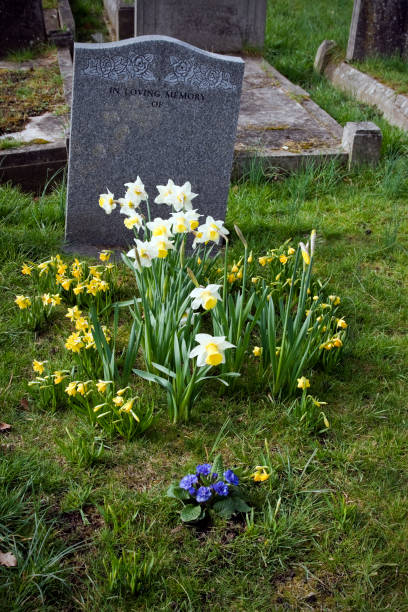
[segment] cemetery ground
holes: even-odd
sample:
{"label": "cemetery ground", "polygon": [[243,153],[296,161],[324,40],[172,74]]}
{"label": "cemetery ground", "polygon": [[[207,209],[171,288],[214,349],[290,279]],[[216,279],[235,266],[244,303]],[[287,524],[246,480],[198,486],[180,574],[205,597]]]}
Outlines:
{"label": "cemetery ground", "polygon": [[[65,196],[63,187],[36,199],[8,186],[0,186],[1,286],[0,361],[0,549],[17,558],[17,567],[0,567],[0,602],[5,610],[61,610],[208,609],[253,610],[271,609],[362,610],[403,610],[407,608],[407,402],[408,382],[406,333],[408,316],[406,203],[408,192],[407,136],[381,119],[374,111],[350,100],[312,72],[313,56],[321,33],[342,43],[346,38],[340,0],[332,4],[331,22],[314,26],[321,2],[296,4],[308,11],[294,14],[293,3],[280,0],[269,16],[266,58],[294,82],[299,82],[338,122],[373,120],[383,129],[383,159],[378,167],[348,170],[334,163],[322,168],[310,166],[289,177],[263,178],[255,162],[247,177],[231,186],[226,224],[232,234],[229,262],[242,256],[242,245],[233,232],[234,223],[240,227],[256,260],[291,237],[295,247],[316,228],[315,276],[328,281],[327,292],[341,297],[341,312],[349,326],[341,362],[335,369],[310,371],[311,394],[322,402],[330,427],[322,433],[307,429],[291,409],[293,399],[275,397],[254,385],[222,393],[213,385],[202,395],[188,424],[170,424],[162,390],[136,379],[131,384],[154,406],[158,421],[143,435],[129,442],[103,433],[68,409],[40,409],[27,383],[34,378],[32,360],[51,360],[62,369],[73,364],[63,344],[71,330],[65,307],[59,305],[49,323],[39,332],[28,331],[22,324],[14,296],[32,294],[36,289],[31,278],[20,273],[25,261],[41,262],[62,251]],[[197,526],[181,525],[176,500],[166,497],[167,486],[221,452],[225,464],[250,475],[256,465],[267,464],[271,476],[263,482],[248,481],[249,502],[254,512]],[[133,596],[123,571],[116,564],[122,550],[139,552],[141,592]],[[134,284],[123,269],[119,300],[134,295]],[[151,564],[151,571],[143,571],[143,560]],[[254,367],[256,357],[250,356],[249,367]]]}
{"label": "cemetery ground", "polygon": [[[190,423],[170,425],[162,393],[137,379],[132,383],[147,401],[153,400],[158,421],[142,436],[130,442],[107,436],[68,409],[39,409],[27,384],[33,377],[32,360],[50,359],[62,369],[73,364],[63,346],[70,327],[62,305],[42,332],[32,333],[20,325],[14,295],[35,292],[31,279],[20,272],[27,259],[40,262],[59,252],[63,231],[64,189],[36,199],[10,188],[1,187],[2,282],[1,385],[2,420],[12,428],[1,433],[2,551],[12,551],[19,561],[16,568],[1,567],[4,609],[54,609],[57,598],[61,609],[274,609],[287,604],[292,609],[404,609],[407,601],[406,498],[407,470],[406,398],[408,385],[406,331],[408,300],[406,277],[406,230],[407,162],[401,150],[401,140],[393,135],[379,168],[349,172],[334,164],[324,169],[309,168],[283,181],[265,182],[256,171],[231,188],[227,225],[239,224],[256,258],[292,236],[295,244],[317,228],[315,267],[318,277],[329,280],[329,292],[341,296],[341,311],[350,328],[340,365],[333,371],[310,372],[311,394],[328,404],[323,407],[331,426],[322,434],[310,432],[289,410],[293,400],[278,399],[253,386],[222,394],[212,386],[197,403]],[[203,527],[181,526],[176,501],[165,496],[168,485],[221,452],[225,464],[248,471],[267,462],[273,471],[270,479],[249,486],[254,513],[227,520],[218,518]],[[154,564],[136,600],[114,576],[114,560],[121,550],[135,551]],[[232,240],[231,262],[243,253],[238,239]],[[135,290],[127,283],[119,297],[126,300]]]}

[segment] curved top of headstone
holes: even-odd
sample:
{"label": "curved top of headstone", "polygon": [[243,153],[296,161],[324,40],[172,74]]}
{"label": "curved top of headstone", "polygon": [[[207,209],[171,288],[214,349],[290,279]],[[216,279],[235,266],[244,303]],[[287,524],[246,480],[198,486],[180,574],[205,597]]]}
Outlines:
{"label": "curved top of headstone", "polygon": [[244,63],[243,59],[239,57],[214,53],[200,48],[175,38],[162,35],[145,35],[113,42],[99,43],[74,43],[75,49],[97,50],[105,50],[114,49],[131,46],[139,43],[160,42],[160,41],[174,44],[183,47],[187,50],[193,51],[212,58],[217,58],[229,62]]}
{"label": "curved top of headstone", "polygon": [[117,42],[96,44],[92,43],[75,44],[75,60],[82,75],[123,83],[136,80],[148,84],[158,83],[170,85],[181,84],[201,89],[234,91],[236,88],[237,74],[243,70],[244,62],[241,58],[214,54],[170,37],[154,35],[138,37]]}

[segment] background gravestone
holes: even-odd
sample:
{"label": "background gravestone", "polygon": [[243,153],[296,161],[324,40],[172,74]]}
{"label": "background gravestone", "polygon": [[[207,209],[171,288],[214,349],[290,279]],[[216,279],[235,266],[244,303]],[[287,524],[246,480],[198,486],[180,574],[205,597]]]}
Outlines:
{"label": "background gravestone", "polygon": [[46,37],[41,0],[0,0],[0,56],[6,55],[9,51],[30,46],[44,41]]}
{"label": "background gravestone", "polygon": [[347,60],[361,60],[368,56],[376,55],[408,54],[408,0],[354,0],[354,4],[347,51]]}
{"label": "background gravestone", "polygon": [[223,53],[239,52],[246,47],[263,48],[264,40],[267,0],[135,0],[135,36],[154,34],[171,36],[194,45],[202,49]]}
{"label": "background gravestone", "polygon": [[109,216],[98,206],[98,196],[108,188],[118,197],[123,197],[126,190],[124,184],[140,176],[150,197],[152,216],[168,217],[169,209],[166,205],[154,205],[153,201],[157,194],[156,185],[165,184],[170,177],[179,185],[190,180],[194,192],[200,194],[193,202],[200,213],[224,219],[226,208],[244,68],[243,59],[212,54],[171,38],[154,36],[106,44],[75,44],[75,53],[66,221],[66,239],[71,248],[86,252],[85,247],[126,247],[133,239],[133,235],[123,224],[124,217],[117,209]]}

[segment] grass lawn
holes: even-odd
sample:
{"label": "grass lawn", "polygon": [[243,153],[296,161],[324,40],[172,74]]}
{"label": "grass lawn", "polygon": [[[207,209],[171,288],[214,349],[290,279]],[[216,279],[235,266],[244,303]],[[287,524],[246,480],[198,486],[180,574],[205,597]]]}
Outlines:
{"label": "grass lawn", "polygon": [[[0,431],[0,552],[14,554],[18,567],[0,566],[0,609],[8,610],[82,610],[86,611],[161,610],[404,610],[408,608],[407,487],[408,304],[407,257],[408,136],[385,122],[374,111],[339,93],[312,71],[313,54],[323,38],[333,38],[343,44],[347,40],[352,1],[314,2],[275,0],[269,7],[266,57],[286,76],[305,87],[319,104],[340,122],[373,119],[384,133],[383,157],[379,167],[348,171],[333,163],[323,169],[308,167],[284,180],[266,182],[254,168],[247,179],[231,186],[226,224],[232,234],[230,260],[239,259],[243,247],[232,231],[237,222],[256,258],[292,237],[295,247],[316,229],[315,275],[328,282],[327,293],[341,296],[340,312],[349,325],[341,362],[332,370],[318,367],[306,372],[311,384],[310,392],[322,402],[331,427],[322,433],[306,427],[293,412],[294,397],[276,396],[248,377],[231,392],[211,383],[197,402],[191,419],[185,424],[170,424],[163,390],[134,376],[131,385],[146,405],[153,405],[157,421],[142,435],[128,441],[94,427],[70,408],[59,406],[55,412],[41,406],[27,383],[34,378],[32,360],[49,360],[55,369],[71,369],[73,360],[63,344],[71,330],[64,305],[58,306],[48,324],[35,333],[22,324],[14,296],[34,294],[36,287],[31,277],[20,273],[27,260],[39,263],[62,251],[65,191],[61,186],[52,194],[37,199],[4,185],[0,187],[0,272],[2,316],[0,320],[0,422],[12,425],[10,431]],[[268,464],[269,479],[248,485],[248,500],[254,512],[225,519],[218,517],[200,527],[181,525],[177,501],[166,496],[167,486],[218,454],[244,478],[258,465]],[[134,283],[124,270],[120,274],[117,297],[123,301],[135,293]],[[127,572],[136,581],[133,594]]]}

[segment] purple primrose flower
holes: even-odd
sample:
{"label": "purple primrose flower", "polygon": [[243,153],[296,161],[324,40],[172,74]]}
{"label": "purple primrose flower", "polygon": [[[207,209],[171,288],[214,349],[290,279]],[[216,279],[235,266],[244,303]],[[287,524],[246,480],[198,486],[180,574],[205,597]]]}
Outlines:
{"label": "purple primrose flower", "polygon": [[183,489],[188,490],[193,487],[194,484],[198,482],[198,477],[194,474],[189,474],[182,478],[179,484],[179,487]]}
{"label": "purple primrose flower", "polygon": [[196,474],[198,475],[200,474],[204,476],[208,476],[210,474],[212,466],[210,463],[208,463],[206,464],[198,465],[196,469]]}
{"label": "purple primrose flower", "polygon": [[196,500],[200,503],[208,501],[209,500],[212,494],[211,489],[208,487],[201,486],[197,491]]}
{"label": "purple primrose flower", "polygon": [[229,469],[224,472],[224,477],[226,481],[230,484],[234,485],[238,485],[239,481],[239,480],[235,473],[230,469]]}
{"label": "purple primrose flower", "polygon": [[223,496],[227,496],[229,492],[229,490],[228,486],[225,482],[221,481],[220,481],[212,485],[213,489],[217,495]]}

